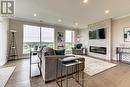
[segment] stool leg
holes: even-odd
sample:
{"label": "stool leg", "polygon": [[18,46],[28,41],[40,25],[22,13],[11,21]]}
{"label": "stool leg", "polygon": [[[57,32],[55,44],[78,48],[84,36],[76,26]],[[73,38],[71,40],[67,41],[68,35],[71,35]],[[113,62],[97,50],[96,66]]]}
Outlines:
{"label": "stool leg", "polygon": [[78,65],[78,83],[79,81],[79,63]]}
{"label": "stool leg", "polygon": [[84,87],[84,72],[82,70],[82,87]]}
{"label": "stool leg", "polygon": [[73,76],[74,70],[74,66],[72,66],[72,77],[75,77]]}
{"label": "stool leg", "polygon": [[65,69],[67,69],[66,72],[66,87],[68,87],[68,68]]}
{"label": "stool leg", "polygon": [[56,82],[58,82],[58,78],[57,80],[58,76],[58,60],[57,58],[56,65]]}
{"label": "stool leg", "polygon": [[42,61],[40,59],[40,75],[42,75],[42,70],[41,72],[42,65]]}
{"label": "stool leg", "polygon": [[[82,70],[82,87],[84,87],[84,70]],[[84,64],[82,64],[82,69],[84,66]]]}
{"label": "stool leg", "polygon": [[76,82],[77,80],[77,64],[76,66]]}
{"label": "stool leg", "polygon": [[38,68],[41,76],[41,68],[40,63],[38,63]]}
{"label": "stool leg", "polygon": [[61,87],[63,86],[62,81],[62,72],[63,66],[61,64]]}

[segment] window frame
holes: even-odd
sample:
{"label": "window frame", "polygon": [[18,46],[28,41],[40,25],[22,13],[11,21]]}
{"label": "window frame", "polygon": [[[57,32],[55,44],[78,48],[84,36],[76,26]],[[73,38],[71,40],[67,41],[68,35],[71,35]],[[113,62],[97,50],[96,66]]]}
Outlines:
{"label": "window frame", "polygon": [[[42,45],[42,30],[43,28],[44,30],[44,26],[40,26],[27,24],[23,24],[23,43],[22,47],[23,45],[22,54],[28,54],[30,53],[25,53],[24,50],[24,26],[26,25],[30,26],[34,26],[39,27],[40,35],[39,33],[40,37],[39,40],[41,41],[39,42],[38,42],[41,47]],[[50,27],[45,27],[46,28],[50,29],[48,28],[53,29],[53,43],[52,41],[53,45],[53,48],[55,48],[55,28]],[[46,43],[47,43],[47,42],[46,41]]]}
{"label": "window frame", "polygon": [[[65,48],[66,48],[66,43],[71,43],[71,46],[72,48],[75,42],[75,31],[73,30],[65,30]],[[66,42],[66,32],[69,31],[71,32],[71,42]],[[67,50],[72,50],[71,47],[70,49],[65,49]],[[72,35],[72,33],[73,33],[73,34]]]}

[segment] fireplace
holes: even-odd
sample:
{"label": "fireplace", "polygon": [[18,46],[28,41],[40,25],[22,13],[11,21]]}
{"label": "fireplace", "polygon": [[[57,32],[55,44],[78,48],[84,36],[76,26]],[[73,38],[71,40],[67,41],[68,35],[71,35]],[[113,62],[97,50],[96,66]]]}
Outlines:
{"label": "fireplace", "polygon": [[91,52],[95,53],[104,54],[105,56],[106,52],[106,47],[99,47],[95,46],[91,46],[89,47],[90,51]]}

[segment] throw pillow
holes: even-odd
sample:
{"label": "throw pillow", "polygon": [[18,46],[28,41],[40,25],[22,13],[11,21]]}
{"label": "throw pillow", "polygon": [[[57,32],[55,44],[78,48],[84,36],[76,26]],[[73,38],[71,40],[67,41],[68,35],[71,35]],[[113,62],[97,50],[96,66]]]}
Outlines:
{"label": "throw pillow", "polygon": [[77,49],[81,49],[82,45],[83,44],[77,44]]}
{"label": "throw pillow", "polygon": [[55,50],[56,55],[65,55],[65,49],[58,49],[60,50]]}

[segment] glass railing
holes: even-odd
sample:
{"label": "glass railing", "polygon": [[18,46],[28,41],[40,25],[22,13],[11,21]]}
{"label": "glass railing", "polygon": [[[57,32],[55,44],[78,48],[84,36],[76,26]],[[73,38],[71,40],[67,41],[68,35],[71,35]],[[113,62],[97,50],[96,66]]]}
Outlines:
{"label": "glass railing", "polygon": [[70,42],[66,42],[65,45],[65,49],[67,50],[71,50],[73,46],[74,45]]}
{"label": "glass railing", "polygon": [[31,51],[29,50],[32,49],[36,46],[43,46],[47,47],[54,48],[54,43],[52,42],[40,42],[42,43],[38,42],[24,42],[23,45],[23,54],[27,54]]}
{"label": "glass railing", "polygon": [[[54,42],[40,42],[42,43],[38,42],[24,42],[23,45],[23,54],[28,54],[30,51],[30,47],[32,49],[36,46],[44,46],[52,48],[54,48]],[[73,44],[69,42],[65,43],[65,50],[67,51],[71,51],[73,46]]]}

